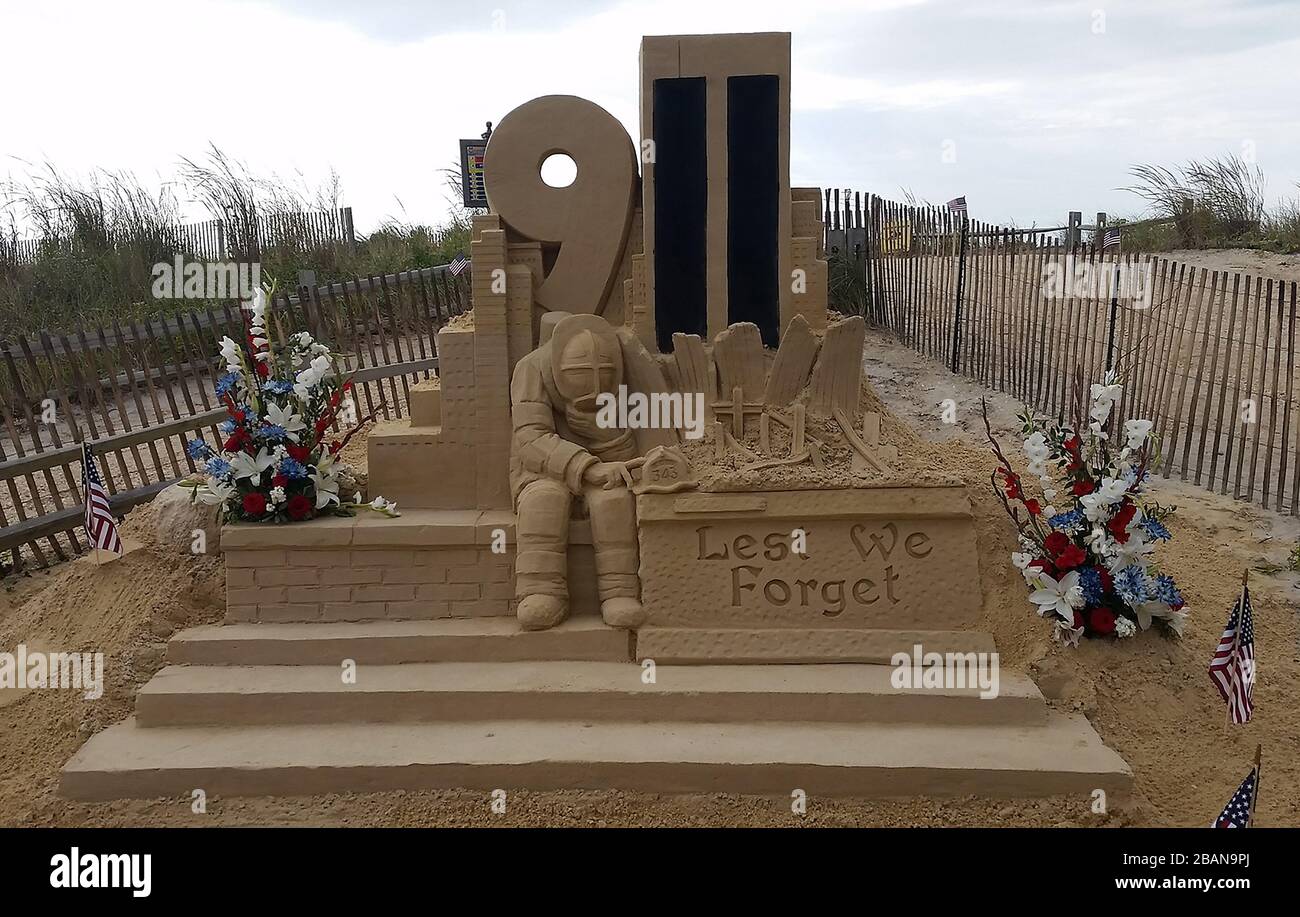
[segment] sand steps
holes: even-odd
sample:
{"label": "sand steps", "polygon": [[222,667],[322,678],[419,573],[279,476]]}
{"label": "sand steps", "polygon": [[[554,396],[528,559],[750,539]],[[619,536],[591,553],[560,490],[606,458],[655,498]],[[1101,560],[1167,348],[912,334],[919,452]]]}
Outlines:
{"label": "sand steps", "polygon": [[504,662],[528,660],[627,661],[630,657],[630,633],[605,626],[598,617],[575,617],[550,630],[537,632],[521,631],[513,617],[493,617],[423,621],[377,621],[357,623],[238,624],[202,626],[181,631],[168,643],[167,660],[173,664],[206,665],[325,665],[338,666],[343,659],[352,659],[359,665],[393,665],[403,663],[475,661]]}
{"label": "sand steps", "polygon": [[796,788],[813,795],[870,796],[973,794],[1018,797],[1077,792],[1082,802],[1095,787],[1120,797],[1132,781],[1127,768],[1081,717],[1051,716],[1044,725],[959,727],[918,724],[762,723],[610,723],[510,721],[412,724],[357,724],[144,728],[131,720],[96,735],[63,770],[61,792],[82,799],[188,794],[199,787],[211,795],[293,795],[409,789],[616,788],[636,791],[789,794]]}
{"label": "sand steps", "polygon": [[168,666],[140,690],[135,708],[140,726],[213,725],[348,722],[413,722],[517,719],[649,722],[754,722],[759,721],[984,724],[1031,724],[1043,722],[1047,711],[1037,687],[1023,676],[1004,678],[997,698],[981,699],[977,689],[895,689],[890,682],[891,668],[877,665],[655,666],[653,683],[645,684],[641,667],[626,662],[518,661],[423,663],[358,667],[355,685],[343,682],[340,666]]}
{"label": "sand steps", "polygon": [[[169,647],[169,664],[138,692],[135,717],[95,735],[63,769],[60,792],[81,800],[207,793],[249,795],[438,788],[604,788],[664,792],[791,793],[861,796],[974,794],[1019,797],[1104,790],[1113,798],[1124,798],[1133,782],[1128,768],[1083,718],[1050,712],[1036,686],[1024,676],[1002,671],[997,698],[980,699],[977,689],[894,688],[889,666],[870,664],[656,664],[648,684],[629,634],[592,619],[575,619],[549,632],[527,633],[506,617],[462,620],[205,626],[178,633]],[[344,682],[344,659],[355,662],[356,683]]]}

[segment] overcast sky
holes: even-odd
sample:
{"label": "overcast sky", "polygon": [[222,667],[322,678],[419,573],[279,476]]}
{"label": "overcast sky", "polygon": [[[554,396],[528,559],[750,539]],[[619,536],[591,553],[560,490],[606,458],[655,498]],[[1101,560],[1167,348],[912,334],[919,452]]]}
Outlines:
{"label": "overcast sky", "polygon": [[437,222],[448,210],[437,170],[455,162],[457,137],[473,137],[526,99],[553,92],[580,95],[610,110],[636,136],[639,38],[644,34],[781,30],[793,32],[792,178],[795,185],[832,185],[941,202],[965,193],[975,219],[1056,225],[1069,209],[1131,216],[1143,203],[1121,188],[1133,163],[1178,164],[1195,157],[1252,153],[1267,174],[1270,199],[1295,196],[1300,178],[1300,4],[1295,0],[706,0],[487,0],[483,3],[406,0],[39,0],[0,0],[0,63],[7,79],[0,120],[0,178],[47,160],[69,170],[128,169],[151,183],[173,178],[180,155],[200,156],[210,141],[258,170],[319,182],[335,169],[363,232],[388,217]]}

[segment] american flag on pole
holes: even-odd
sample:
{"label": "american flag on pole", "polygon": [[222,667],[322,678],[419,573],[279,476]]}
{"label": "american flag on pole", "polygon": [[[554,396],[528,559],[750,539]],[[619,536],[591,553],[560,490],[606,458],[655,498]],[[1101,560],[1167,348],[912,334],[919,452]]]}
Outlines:
{"label": "american flag on pole", "polygon": [[1242,593],[1231,611],[1227,626],[1221,637],[1209,668],[1210,677],[1227,703],[1229,722],[1243,724],[1249,721],[1253,712],[1253,688],[1255,677],[1253,634],[1253,620],[1248,589],[1243,581]]}
{"label": "american flag on pole", "polygon": [[449,263],[449,270],[453,276],[458,276],[470,264],[470,260],[465,257],[462,253],[458,253],[454,259]]}
{"label": "american flag on pole", "polygon": [[1121,230],[1116,228],[1112,229],[1106,229],[1103,236],[1103,249],[1114,247],[1119,247],[1121,243]]}
{"label": "american flag on pole", "polygon": [[1229,801],[1212,826],[1218,828],[1242,828],[1251,827],[1258,787],[1259,769],[1257,765],[1245,779]]}
{"label": "american flag on pole", "polygon": [[122,555],[123,549],[115,519],[112,514],[109,499],[97,469],[94,458],[93,451],[88,443],[83,443],[83,479],[85,506],[85,528],[88,538],[97,547]]}
{"label": "american flag on pole", "polygon": [[968,211],[966,198],[962,195],[947,202],[947,209],[952,212],[967,213]]}

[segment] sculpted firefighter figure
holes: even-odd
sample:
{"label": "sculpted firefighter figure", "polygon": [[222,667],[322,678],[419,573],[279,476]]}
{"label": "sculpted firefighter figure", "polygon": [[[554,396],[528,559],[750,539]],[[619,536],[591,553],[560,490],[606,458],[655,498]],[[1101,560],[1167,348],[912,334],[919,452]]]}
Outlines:
{"label": "sculpted firefighter figure", "polygon": [[584,314],[564,317],[556,323],[551,339],[519,361],[513,375],[511,389],[513,431],[510,471],[517,518],[516,590],[519,622],[526,629],[544,629],[561,622],[568,614],[567,552],[572,500],[576,497],[583,501],[590,519],[601,614],[610,626],[635,627],[643,623],[638,570],[638,551],[632,471],[642,464],[633,430],[603,428],[597,424],[597,397],[602,393],[615,393],[623,380],[623,353],[612,327],[602,317]]}

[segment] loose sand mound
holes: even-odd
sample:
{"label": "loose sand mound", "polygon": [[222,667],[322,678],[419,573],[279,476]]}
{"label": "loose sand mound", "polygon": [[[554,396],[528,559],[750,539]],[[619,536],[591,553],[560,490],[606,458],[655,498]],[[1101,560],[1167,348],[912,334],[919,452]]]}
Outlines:
{"label": "loose sand mound", "polygon": [[[881,335],[868,336],[868,372],[875,386],[863,408],[882,409],[882,439],[899,447],[904,464],[967,483],[975,510],[984,601],[982,627],[995,635],[1005,665],[1032,673],[1053,705],[1086,713],[1106,741],[1127,759],[1137,775],[1139,797],[1133,809],[1104,818],[1089,813],[1090,799],[1061,797],[1030,802],[986,800],[811,800],[807,817],[791,815],[788,800],[745,797],[668,797],[612,792],[513,793],[507,816],[492,816],[485,795],[469,792],[344,795],[317,798],[213,800],[206,815],[191,814],[188,799],[84,805],[56,798],[57,771],[91,732],[127,716],[135,689],[159,667],[163,638],[178,626],[220,618],[223,568],[218,558],[175,557],[151,545],[99,569],[84,559],[15,583],[0,611],[0,650],[22,643],[44,648],[102,650],[106,656],[106,697],[91,703],[72,691],[2,692],[0,704],[0,824],[195,824],[806,825],[1203,825],[1216,815],[1247,771],[1257,741],[1263,745],[1265,758],[1258,824],[1300,826],[1300,642],[1297,638],[1296,575],[1275,571],[1300,532],[1298,523],[1186,485],[1156,481],[1160,501],[1179,505],[1171,526],[1176,538],[1157,555],[1189,601],[1188,635],[1178,642],[1151,631],[1124,642],[1088,642],[1076,651],[1057,647],[1028,602],[1022,579],[1008,566],[1015,533],[987,484],[995,462],[982,441],[978,389]],[[1226,728],[1223,706],[1205,670],[1234,598],[1242,566],[1252,566],[1259,670],[1254,723]],[[992,396],[990,414],[1009,455],[1019,454],[1014,400]],[[147,506],[132,514],[124,531],[147,542],[152,527]],[[947,397],[958,402],[958,425],[939,423],[939,403]],[[364,468],[364,447],[352,444],[347,459]]]}
{"label": "loose sand mound", "polygon": [[218,557],[178,555],[153,542],[153,506],[136,509],[122,527],[123,537],[142,545],[116,561],[97,567],[91,557],[83,557],[47,572],[9,577],[0,609],[0,651],[15,652],[19,643],[34,651],[104,653],[104,694],[98,700],[85,699],[83,691],[70,689],[0,690],[0,824],[40,823],[63,804],[55,795],[59,769],[91,734],[130,715],[136,689],[161,667],[166,637],[181,627],[219,620],[224,610],[224,567]]}

